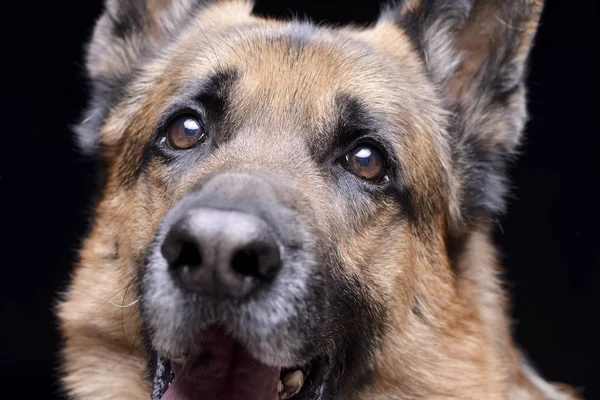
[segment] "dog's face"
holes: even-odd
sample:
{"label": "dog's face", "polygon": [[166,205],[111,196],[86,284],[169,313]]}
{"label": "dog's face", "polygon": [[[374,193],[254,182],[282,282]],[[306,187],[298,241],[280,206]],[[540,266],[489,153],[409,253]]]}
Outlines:
{"label": "dog's face", "polygon": [[[149,130],[135,133],[147,149],[146,164],[139,167],[130,155],[117,161],[126,169],[139,169],[135,191],[145,193],[146,213],[135,218],[155,222],[138,240],[150,244],[140,286],[142,316],[155,349],[166,358],[180,357],[212,326],[220,327],[262,364],[310,373],[311,394],[327,383],[331,367],[342,365],[350,371],[372,364],[388,318],[386,306],[413,275],[417,242],[438,249],[441,245],[431,231],[442,228],[449,189],[447,142],[432,86],[425,79],[421,64],[395,30],[382,30],[381,34],[394,35],[408,56],[399,61],[359,34],[333,33],[307,25],[267,24],[247,18],[252,28],[220,30],[218,38],[205,40],[195,24],[178,40],[170,54],[149,72],[150,86],[144,81],[136,111],[149,117]],[[436,209],[417,215],[416,210],[426,198]],[[411,102],[392,100],[400,91],[411,98]],[[199,45],[206,51],[189,51]],[[419,162],[413,153],[425,155]],[[271,385],[275,389],[279,371]]]}
{"label": "dog's face", "polygon": [[[464,339],[450,335],[459,320],[468,321],[474,309],[456,297],[456,264],[466,237],[502,207],[504,162],[516,146],[524,121],[523,67],[541,6],[537,1],[512,1],[510,6],[487,2],[407,1],[385,13],[376,25],[366,28],[326,28],[305,23],[264,20],[251,15],[251,4],[240,2],[184,2],[110,0],[89,48],[88,67],[96,88],[89,116],[79,129],[82,146],[96,150],[105,164],[105,182],[84,259],[111,248],[112,264],[122,285],[132,282],[137,311],[131,315],[140,324],[149,354],[156,354],[152,367],[153,398],[238,398],[253,399],[350,397],[362,392],[385,394],[394,377],[403,377],[395,363],[412,363],[407,354],[426,359],[429,351],[458,351]],[[476,344],[465,357],[478,357]]]}

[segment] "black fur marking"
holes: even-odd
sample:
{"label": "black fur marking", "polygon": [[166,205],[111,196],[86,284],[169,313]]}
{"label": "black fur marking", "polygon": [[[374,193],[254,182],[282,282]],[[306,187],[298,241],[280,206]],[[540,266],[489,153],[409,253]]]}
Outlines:
{"label": "black fur marking", "polygon": [[[454,232],[449,229],[447,229],[444,240],[447,254],[449,259],[450,265],[453,271],[458,272],[459,260],[464,251],[466,243],[466,236],[461,232]],[[415,312],[415,315],[420,315],[420,309],[418,302],[418,299],[415,299],[415,309],[417,309],[412,311]]]}
{"label": "black fur marking", "polygon": [[229,117],[228,111],[230,107],[232,88],[239,76],[239,72],[234,69],[225,69],[217,72],[212,75],[202,84],[202,88],[195,99],[206,109],[206,124],[209,130],[213,132],[216,139],[215,144],[218,145],[232,138],[238,128],[236,123]]}
{"label": "black fur marking", "polygon": [[370,381],[371,373],[366,367],[372,360],[385,332],[387,313],[386,305],[378,302],[371,294],[376,289],[367,287],[361,277],[346,272],[343,276],[331,276],[329,285],[330,289],[330,305],[334,307],[331,326],[335,331],[330,333],[334,340],[339,346],[331,362],[332,370],[328,386],[331,398],[336,398],[338,393],[348,395],[356,392]]}
{"label": "black fur marking", "polygon": [[490,213],[502,213],[504,209],[504,198],[507,190],[506,185],[506,175],[507,163],[512,156],[501,148],[495,148],[486,142],[484,137],[469,136],[462,140],[459,148],[460,154],[456,155],[459,159],[459,166],[464,174],[463,189],[468,195],[463,206],[464,210],[471,220],[475,221],[481,218],[485,218]]}

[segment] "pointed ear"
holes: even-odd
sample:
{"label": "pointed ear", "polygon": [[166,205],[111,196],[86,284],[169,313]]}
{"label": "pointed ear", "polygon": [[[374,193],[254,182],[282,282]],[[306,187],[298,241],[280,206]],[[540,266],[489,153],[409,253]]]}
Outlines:
{"label": "pointed ear", "polygon": [[84,119],[75,129],[79,145],[84,152],[89,154],[94,152],[98,142],[98,129],[105,118],[111,105],[119,96],[129,77],[144,56],[149,55],[181,30],[200,8],[217,0],[106,0],[104,11],[96,23],[94,31],[86,52],[86,69],[92,84],[92,93],[91,100]]}
{"label": "pointed ear", "polygon": [[503,210],[504,204],[503,198],[506,190],[505,173],[507,160],[517,149],[526,120],[525,78],[528,57],[543,5],[543,0],[405,0],[383,13],[382,18],[394,20],[411,38],[416,48],[421,54],[429,76],[438,87],[449,109],[454,111],[453,136],[457,167],[463,178],[463,205],[466,211],[498,212]]}
{"label": "pointed ear", "polygon": [[106,75],[122,75],[128,73],[144,51],[156,46],[166,37],[177,32],[184,20],[192,16],[194,8],[207,2],[198,0],[106,0],[104,12],[96,24],[92,39],[88,47],[86,65],[92,79],[101,78]]}

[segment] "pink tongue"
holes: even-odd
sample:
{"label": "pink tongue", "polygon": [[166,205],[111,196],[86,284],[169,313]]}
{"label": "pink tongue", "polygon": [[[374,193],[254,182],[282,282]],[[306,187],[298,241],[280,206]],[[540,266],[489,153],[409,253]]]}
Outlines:
{"label": "pink tongue", "polygon": [[192,346],[189,357],[181,370],[177,372],[173,382],[162,398],[164,400],[277,400],[277,385],[279,377],[279,369],[264,365],[252,358],[241,345],[237,343],[230,337],[218,330],[212,330],[207,332],[197,344]]}

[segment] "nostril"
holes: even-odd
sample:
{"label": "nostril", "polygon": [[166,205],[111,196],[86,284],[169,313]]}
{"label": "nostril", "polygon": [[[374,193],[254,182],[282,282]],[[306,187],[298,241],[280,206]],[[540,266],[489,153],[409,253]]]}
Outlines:
{"label": "nostril", "polygon": [[179,241],[178,244],[180,248],[179,254],[177,256],[171,264],[171,268],[180,268],[185,266],[194,268],[200,266],[202,262],[202,257],[199,250],[198,246],[194,243],[189,241]]}
{"label": "nostril", "polygon": [[231,267],[234,271],[243,276],[247,276],[259,279],[268,279],[273,277],[279,268],[280,264],[280,256],[278,247],[275,245],[254,243],[235,252],[231,260]]}
{"label": "nostril", "polygon": [[236,252],[233,256],[231,262],[231,266],[233,270],[240,274],[244,276],[249,276],[257,278],[260,278],[259,265],[259,253],[252,249],[241,249]]}

